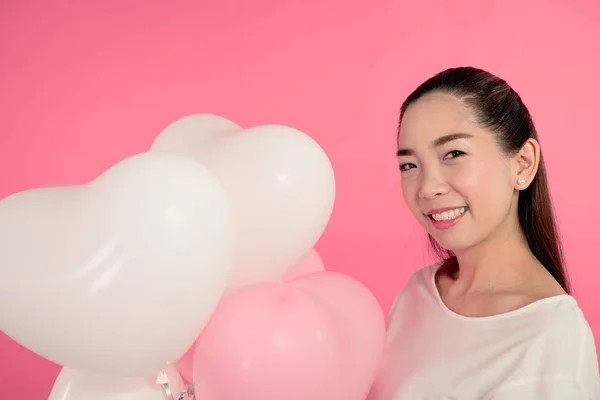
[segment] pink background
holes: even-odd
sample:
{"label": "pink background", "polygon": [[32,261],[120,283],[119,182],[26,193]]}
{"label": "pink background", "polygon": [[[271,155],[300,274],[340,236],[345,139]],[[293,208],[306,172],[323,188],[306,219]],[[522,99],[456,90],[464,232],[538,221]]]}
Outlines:
{"label": "pink background", "polygon": [[[405,95],[421,81],[445,67],[468,64],[483,67],[506,78],[524,96],[536,120],[542,140],[576,296],[600,342],[600,293],[598,261],[598,167],[598,123],[600,4],[592,0],[504,1],[261,0],[167,1],[33,1],[2,1],[0,12],[0,197],[39,185],[86,182],[117,161],[148,148],[160,130],[176,118],[192,113],[207,112],[222,115],[246,127],[269,123],[288,124],[313,136],[328,153],[336,171],[338,195],[330,225],[317,246],[327,268],[353,275],[374,291],[386,309],[411,272],[428,262],[423,233],[403,206],[394,151],[398,109]],[[22,398],[46,399],[59,368],[1,336],[0,341],[0,397],[19,392]]]}

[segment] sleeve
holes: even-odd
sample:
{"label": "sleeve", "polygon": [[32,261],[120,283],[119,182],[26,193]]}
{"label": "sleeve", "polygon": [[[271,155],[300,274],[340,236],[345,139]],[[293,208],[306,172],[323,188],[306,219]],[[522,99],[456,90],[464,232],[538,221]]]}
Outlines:
{"label": "sleeve", "polygon": [[573,379],[557,377],[542,379],[544,378],[524,380],[501,386],[493,391],[489,396],[484,399],[488,400],[567,400],[598,400],[597,394],[594,388],[588,388]]}

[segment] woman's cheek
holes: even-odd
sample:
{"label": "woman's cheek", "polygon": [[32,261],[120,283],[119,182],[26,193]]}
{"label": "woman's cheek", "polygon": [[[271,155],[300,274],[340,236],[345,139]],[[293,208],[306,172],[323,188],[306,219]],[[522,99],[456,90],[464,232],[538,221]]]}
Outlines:
{"label": "woman's cheek", "polygon": [[423,217],[424,217],[421,211],[419,203],[418,190],[418,180],[409,177],[402,180],[401,186],[403,199],[405,204],[411,213],[418,221],[422,225],[424,225]]}
{"label": "woman's cheek", "polygon": [[463,163],[456,171],[453,178],[454,182],[454,186],[458,188],[462,192],[461,194],[468,197],[483,189],[488,179],[486,179],[486,168],[484,165],[480,165],[470,162],[472,163]]}
{"label": "woman's cheek", "polygon": [[495,208],[503,205],[507,198],[507,194],[510,194],[510,190],[507,190],[506,184],[507,180],[506,175],[506,170],[505,165],[487,162],[481,162],[479,163],[472,163],[461,168],[460,177],[457,177],[457,182],[460,182],[460,190],[470,203],[475,202],[478,204],[469,204],[475,207],[477,206],[486,208],[491,207]]}

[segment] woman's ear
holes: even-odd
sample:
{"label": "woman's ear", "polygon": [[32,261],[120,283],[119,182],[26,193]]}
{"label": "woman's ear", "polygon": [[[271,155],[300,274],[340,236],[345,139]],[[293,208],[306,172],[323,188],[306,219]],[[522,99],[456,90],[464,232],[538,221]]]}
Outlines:
{"label": "woman's ear", "polygon": [[538,170],[541,154],[539,142],[535,139],[529,138],[514,157],[516,177],[515,186],[516,190],[525,190],[533,180]]}

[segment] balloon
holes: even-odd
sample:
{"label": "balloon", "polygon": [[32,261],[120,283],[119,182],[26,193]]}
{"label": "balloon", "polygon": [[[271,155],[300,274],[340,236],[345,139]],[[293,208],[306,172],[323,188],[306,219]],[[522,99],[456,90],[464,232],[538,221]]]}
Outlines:
{"label": "balloon", "polygon": [[216,140],[242,131],[241,127],[233,122],[223,117],[211,114],[192,114],[178,119],[170,124],[158,134],[151,147],[151,151],[159,151],[179,153],[186,156],[195,157]]}
{"label": "balloon", "polygon": [[344,348],[344,352],[347,362],[343,364],[344,385],[345,393],[338,398],[346,400],[364,400],[367,396],[375,378],[383,355],[386,333],[385,316],[377,300],[371,292],[357,280],[341,273],[335,272],[322,272],[299,277],[288,282],[289,285],[309,295],[318,302],[332,317],[337,326],[343,333],[340,337],[340,345]]}
{"label": "balloon", "polygon": [[0,328],[10,337],[28,349],[58,364],[83,371],[123,377],[134,377],[153,373],[181,357],[199,335],[222,295],[230,273],[235,231],[231,205],[226,193],[215,176],[201,164],[180,155],[155,152],[140,154],[121,161],[86,185],[27,190],[0,200]]}
{"label": "balloon", "polygon": [[[197,157],[205,149],[210,147],[214,141],[242,131],[241,127],[233,122],[223,117],[212,114],[191,114],[178,119],[171,123],[164,129],[160,133],[154,141],[150,150],[154,151],[171,152],[181,154],[190,157]],[[192,365],[194,345],[174,364],[185,381],[192,382]]]}
{"label": "balloon", "polygon": [[[295,129],[278,125],[266,125],[247,129],[239,133],[224,136],[192,149],[188,144],[179,148],[175,145],[170,147],[171,151],[184,153],[203,163],[217,175],[232,200],[237,224],[236,248],[232,274],[227,289],[227,294],[252,283],[279,280],[315,245],[328,223],[333,207],[335,192],[335,181],[332,167],[327,156],[321,147],[307,135]],[[161,140],[166,141],[168,136],[188,135],[187,131],[174,129],[160,134]],[[170,143],[191,143],[172,137]],[[202,130],[199,122],[198,131]]]}
{"label": "balloon", "polygon": [[236,399],[253,400],[323,400],[342,399],[340,387],[346,384],[345,379],[340,373],[344,363],[349,362],[342,347],[338,331],[331,316],[315,301],[303,292],[283,283],[259,283],[244,287],[223,299],[197,341],[194,356],[194,382],[197,398],[204,400]]}
{"label": "balloon", "polygon": [[174,365],[181,376],[187,383],[193,383],[193,358],[195,350],[195,342],[188,350]]}
{"label": "balloon", "polygon": [[[284,281],[290,280],[300,276],[306,275],[312,273],[325,271],[323,263],[319,255],[315,249],[311,249],[292,269],[284,278]],[[195,350],[195,343],[186,353],[182,358],[175,363],[177,369],[186,382],[193,382],[193,357]]]}
{"label": "balloon", "polygon": [[302,276],[310,274],[317,272],[324,272],[325,270],[323,262],[320,256],[315,249],[311,249],[284,277],[284,282]]}
{"label": "balloon", "polygon": [[48,400],[166,400],[177,399],[184,389],[184,384],[174,367],[170,367],[164,370],[168,378],[168,387],[173,396],[169,397],[165,388],[157,380],[157,374],[141,378],[116,378],[90,374],[67,368],[63,368],[56,379]]}

